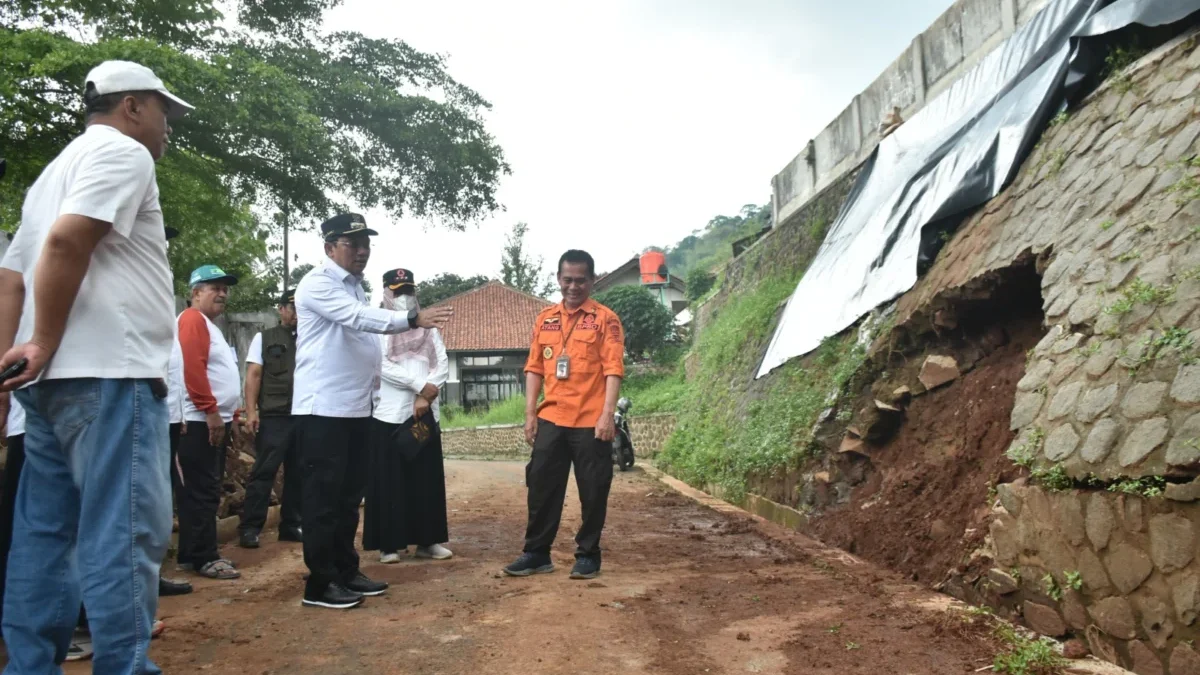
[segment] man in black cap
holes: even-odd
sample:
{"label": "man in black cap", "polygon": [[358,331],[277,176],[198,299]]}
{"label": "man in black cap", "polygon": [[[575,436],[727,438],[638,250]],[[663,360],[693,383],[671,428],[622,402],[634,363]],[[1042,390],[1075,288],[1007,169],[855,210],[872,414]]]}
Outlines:
{"label": "man in black cap", "polygon": [[307,274],[296,289],[298,330],[292,413],[297,419],[303,476],[302,514],[305,563],[310,571],[302,603],[306,606],[346,609],[361,604],[364,596],[383,595],[388,584],[371,580],[361,572],[354,541],[367,478],[369,432],[373,401],[381,377],[380,345],[374,334],[394,334],[416,327],[442,327],[453,313],[449,307],[403,312],[369,306],[361,283],[370,254],[370,237],[376,234],[359,214],[341,214],[326,221],[321,227],[327,260]]}
{"label": "man in black cap", "polygon": [[243,514],[241,519],[239,545],[246,548],[258,548],[260,533],[266,522],[271,492],[279,466],[284,465],[284,482],[281,502],[280,541],[302,541],[300,506],[301,474],[296,428],[292,414],[293,378],[296,360],[296,324],[295,291],[285,291],[278,301],[280,324],[255,335],[250,344],[246,358],[244,397],[246,409],[245,426],[256,438],[256,458],[247,483]]}

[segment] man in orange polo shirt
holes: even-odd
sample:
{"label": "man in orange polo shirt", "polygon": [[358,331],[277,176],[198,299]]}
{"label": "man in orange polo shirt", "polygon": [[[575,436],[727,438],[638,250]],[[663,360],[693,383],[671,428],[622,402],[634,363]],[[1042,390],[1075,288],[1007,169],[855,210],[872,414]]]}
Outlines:
{"label": "man in orange polo shirt", "polygon": [[[554,568],[549,553],[560,523],[569,474],[573,463],[582,507],[582,525],[576,537],[576,561],[570,576],[574,579],[593,579],[600,573],[601,557],[599,542],[606,516],[607,502],[613,475],[611,444],[615,434],[614,413],[624,372],[624,330],[615,312],[589,298],[595,279],[593,258],[585,251],[569,250],[560,258],[557,277],[564,300],[540,313],[535,322],[530,352],[526,364],[526,439],[534,448],[525,472],[528,491],[528,521],[523,554],[503,571],[512,577],[551,572]],[[540,407],[536,403],[544,385],[544,399]]]}

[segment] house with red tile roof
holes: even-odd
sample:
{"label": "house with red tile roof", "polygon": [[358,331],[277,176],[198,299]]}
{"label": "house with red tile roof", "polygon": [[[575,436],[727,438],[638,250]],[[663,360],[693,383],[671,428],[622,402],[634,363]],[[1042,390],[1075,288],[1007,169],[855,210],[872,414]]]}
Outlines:
{"label": "house with red tile roof", "polygon": [[491,281],[483,286],[446,299],[436,305],[452,305],[455,313],[442,332],[449,360],[449,379],[444,391],[444,402],[470,409],[487,406],[524,393],[524,367],[536,316],[552,302],[523,292],[497,281]]}

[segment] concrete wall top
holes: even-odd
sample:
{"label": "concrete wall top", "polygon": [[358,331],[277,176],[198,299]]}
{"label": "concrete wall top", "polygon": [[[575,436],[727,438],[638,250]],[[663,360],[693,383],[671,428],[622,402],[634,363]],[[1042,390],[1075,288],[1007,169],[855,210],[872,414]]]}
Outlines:
{"label": "concrete wall top", "polygon": [[793,215],[815,195],[861,163],[879,142],[879,124],[894,105],[899,107],[903,118],[908,119],[924,106],[925,102],[942,92],[1047,4],[1048,0],[958,0],[908,47],[786,166],[772,179],[774,222],[780,224]]}

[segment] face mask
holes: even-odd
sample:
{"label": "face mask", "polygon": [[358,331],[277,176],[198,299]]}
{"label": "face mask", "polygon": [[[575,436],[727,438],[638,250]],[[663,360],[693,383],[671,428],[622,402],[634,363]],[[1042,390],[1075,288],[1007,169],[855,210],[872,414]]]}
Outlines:
{"label": "face mask", "polygon": [[394,298],[394,303],[397,310],[405,312],[410,311],[416,307],[416,300],[414,296],[408,295],[399,295]]}

